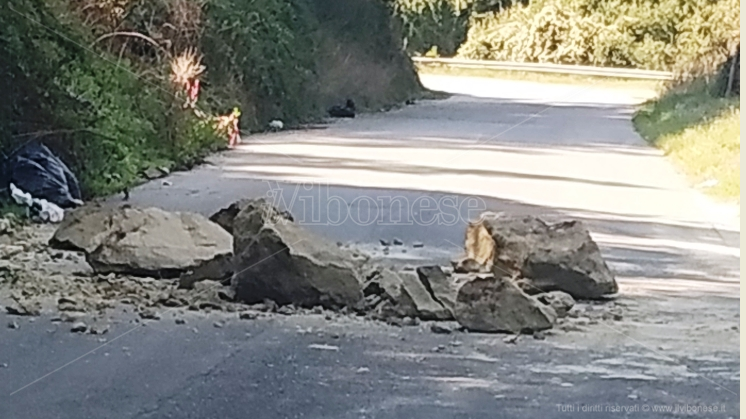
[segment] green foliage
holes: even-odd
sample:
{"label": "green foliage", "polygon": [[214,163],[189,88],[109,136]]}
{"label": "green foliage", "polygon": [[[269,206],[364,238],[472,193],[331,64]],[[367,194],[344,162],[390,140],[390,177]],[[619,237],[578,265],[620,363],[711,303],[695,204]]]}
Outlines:
{"label": "green foliage", "polygon": [[449,56],[454,55],[459,46],[466,38],[468,19],[468,10],[465,2],[458,2],[454,0],[397,0],[392,3],[393,13],[401,21],[407,52],[415,54],[421,54],[434,48],[444,55]]}
{"label": "green foliage", "polygon": [[75,108],[59,109],[59,114],[73,126],[86,128],[91,133],[79,133],[74,136],[68,136],[68,148],[72,153],[82,181],[92,193],[110,192],[136,182],[140,171],[144,169],[153,153],[163,147],[159,143],[163,133],[160,129],[164,123],[164,106],[158,87],[149,85],[136,77],[126,68],[114,65],[104,59],[81,56],[82,61],[74,61],[60,68],[56,81],[76,103]]}
{"label": "green foliage", "polygon": [[[82,181],[85,196],[113,193],[138,182],[142,172],[152,166],[187,168],[226,144],[227,138],[215,132],[212,119],[181,108],[184,98],[178,99],[168,79],[170,57],[194,46],[203,55],[206,67],[198,106],[205,114],[225,114],[238,105],[242,110],[242,129],[263,127],[270,119],[280,118],[288,125],[320,116],[328,101],[343,101],[346,94],[371,106],[388,105],[408,98],[419,89],[414,69],[400,49],[400,38],[394,36],[390,15],[380,0],[343,0],[330,5],[324,0],[147,0],[106,1],[88,0],[7,0],[0,5],[0,86],[7,99],[0,102],[0,150],[7,154],[28,139],[39,138],[65,160]],[[125,36],[100,37],[116,31],[131,33]]]}
{"label": "green foliage", "polygon": [[161,76],[141,76],[128,60],[119,60],[105,52],[93,52],[82,46],[91,44],[91,37],[86,28],[74,22],[63,23],[52,12],[44,0],[10,0],[0,14],[0,87],[8,96],[0,105],[0,146],[6,154],[24,142],[36,137],[54,149],[71,167],[81,180],[84,194],[90,196],[116,192],[139,181],[140,173],[154,163],[181,166],[190,165],[225,141],[198,123],[193,115],[173,131],[172,115],[176,100]]}
{"label": "green foliage", "polygon": [[322,116],[325,107],[351,97],[363,108],[379,109],[407,99],[418,93],[420,88],[412,65],[403,52],[389,11],[380,0],[342,0],[331,2],[324,0],[209,0],[205,9],[205,24],[202,47],[207,67],[207,81],[215,93],[211,99],[223,112],[239,103],[243,113],[241,121],[243,129],[263,129],[269,120],[280,118],[289,126]]}
{"label": "green foliage", "polygon": [[219,134],[215,129],[214,122],[209,119],[203,119],[197,118],[193,112],[180,110],[176,110],[173,116],[172,121],[173,125],[172,134],[176,142],[173,157],[178,164],[177,168],[190,168],[194,165],[200,163],[205,156],[209,153],[217,151],[224,146],[226,139]]}
{"label": "green foliage", "polygon": [[233,91],[225,92],[237,94],[244,110],[242,122],[249,126],[263,126],[269,119],[280,118],[290,123],[296,122],[314,113],[314,102],[307,99],[313,96],[312,82],[315,75],[313,21],[309,12],[301,1],[255,0],[211,0],[206,7],[205,32],[202,43],[210,82],[216,85],[233,86]]}
{"label": "green foliage", "polygon": [[[501,11],[513,4],[512,0],[387,0],[392,12],[402,27],[402,35],[404,39],[407,52],[416,55],[422,55],[431,51],[438,51],[440,55],[447,56],[455,55],[459,47],[466,39],[471,16],[476,13],[483,13],[493,11]],[[529,0],[518,0],[522,5]]]}
{"label": "green foliage", "polygon": [[735,49],[740,31],[740,8],[737,0],[635,0],[535,0],[524,6],[516,5],[501,12],[493,12],[473,16],[467,40],[459,50],[459,55],[469,58],[644,68],[654,70],[673,70],[690,77],[714,71]]}

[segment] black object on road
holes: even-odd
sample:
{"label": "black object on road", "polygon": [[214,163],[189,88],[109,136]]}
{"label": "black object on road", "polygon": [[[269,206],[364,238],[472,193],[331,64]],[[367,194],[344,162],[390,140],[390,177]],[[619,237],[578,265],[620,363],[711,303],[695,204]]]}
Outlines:
{"label": "black object on road", "polygon": [[341,106],[337,105],[331,107],[327,110],[328,114],[332,117],[341,118],[354,118],[356,113],[355,103],[351,99],[347,99],[345,106]]}
{"label": "black object on road", "polygon": [[82,205],[81,195],[79,183],[76,177],[66,165],[43,144],[36,142],[29,142],[9,156],[3,164],[3,188],[8,190],[11,183],[24,192],[29,193],[32,197],[45,200],[62,208],[70,208]]}

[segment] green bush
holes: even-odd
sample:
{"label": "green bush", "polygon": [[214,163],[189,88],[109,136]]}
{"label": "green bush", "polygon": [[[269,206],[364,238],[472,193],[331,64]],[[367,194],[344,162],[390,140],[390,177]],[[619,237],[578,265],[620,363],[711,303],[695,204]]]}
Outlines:
{"label": "green bush", "polygon": [[[264,128],[270,119],[281,118],[288,126],[321,116],[326,105],[351,97],[363,105],[377,109],[408,99],[421,91],[413,66],[401,49],[401,38],[396,34],[389,12],[382,0],[340,0],[330,4],[323,0],[129,0],[115,2],[92,0],[8,0],[0,5],[0,86],[7,99],[0,102],[0,150],[7,155],[28,140],[38,138],[58,153],[81,179],[86,197],[116,192],[139,181],[140,174],[149,167],[187,168],[226,144],[226,138],[215,133],[210,115],[227,113],[235,107],[242,109],[242,129]],[[169,59],[192,47],[204,55],[206,70],[197,107],[209,117],[197,117],[192,110],[184,110],[169,79]]]}
{"label": "green bush", "polygon": [[[64,23],[52,13],[50,4],[42,0],[10,0],[0,14],[0,65],[1,87],[8,97],[0,106],[0,147],[6,155],[28,140],[37,139],[49,145],[69,164],[80,179],[86,196],[111,193],[137,182],[142,171],[152,165],[182,166],[192,164],[218,144],[214,136],[203,130],[171,130],[174,112],[186,113],[181,110],[173,111],[175,98],[160,74],[143,76],[129,60],[120,60],[104,51],[93,52],[83,46],[92,44],[91,33],[79,24]],[[183,126],[196,123],[187,121]]]}
{"label": "green bush", "polygon": [[402,27],[407,51],[412,54],[422,54],[434,47],[441,55],[450,56],[455,54],[460,44],[465,40],[466,36],[469,12],[466,2],[458,2],[454,0],[395,0],[392,5],[394,15],[400,20]]}
{"label": "green bush", "polygon": [[316,111],[314,101],[307,100],[313,96],[312,84],[315,67],[314,56],[315,48],[313,19],[303,1],[255,0],[250,2],[243,0],[211,0],[206,7],[205,31],[202,42],[202,49],[205,55],[205,62],[209,70],[208,77],[211,85],[224,86],[222,101],[238,101],[242,106],[243,116],[242,121],[246,127],[262,127],[268,120],[279,118],[291,123],[301,120]]}
{"label": "green bush", "polygon": [[331,3],[323,0],[209,0],[205,10],[205,30],[202,40],[202,49],[208,70],[207,81],[214,94],[213,101],[231,106],[240,105],[243,113],[241,122],[244,129],[263,129],[268,121],[278,118],[290,125],[315,119],[323,115],[325,108],[348,97],[354,99],[362,108],[379,109],[405,100],[419,93],[420,87],[412,64],[403,51],[389,11],[381,0],[339,0]]}
{"label": "green bush", "polygon": [[674,71],[688,77],[713,72],[735,49],[740,31],[740,8],[737,0],[635,0],[535,0],[526,5],[516,5],[500,12],[492,12],[473,16],[466,42],[459,48],[459,55],[467,58],[625,67]]}

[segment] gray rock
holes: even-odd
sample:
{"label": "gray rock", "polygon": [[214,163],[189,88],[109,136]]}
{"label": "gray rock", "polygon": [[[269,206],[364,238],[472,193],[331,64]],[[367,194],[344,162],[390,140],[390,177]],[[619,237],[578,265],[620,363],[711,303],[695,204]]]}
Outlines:
{"label": "gray rock", "polygon": [[141,318],[146,319],[159,320],[161,317],[159,313],[155,310],[151,308],[143,308],[139,313],[139,314]]}
{"label": "gray rock", "polygon": [[251,311],[247,311],[239,313],[239,318],[243,320],[254,320],[258,318],[258,313]]}
{"label": "gray rock", "polygon": [[83,322],[77,322],[73,324],[71,328],[71,332],[76,333],[84,333],[88,330],[88,326]]}
{"label": "gray rock", "polygon": [[388,269],[382,269],[371,276],[365,286],[365,295],[380,295],[392,304],[395,312],[390,314],[403,317],[419,318],[425,320],[449,320],[453,318],[452,313],[434,298],[420,279],[418,275],[410,271],[394,272]]}
{"label": "gray rock", "polygon": [[462,258],[464,259],[454,260],[451,262],[453,269],[455,273],[480,273],[485,272],[485,267],[475,260],[471,258]]}
{"label": "gray rock", "polygon": [[9,259],[20,254],[20,253],[24,252],[24,247],[18,245],[0,244],[0,258],[5,259]]}
{"label": "gray rock", "polygon": [[193,288],[195,283],[206,280],[211,280],[226,283],[231,279],[234,272],[233,257],[232,253],[230,254],[220,255],[210,260],[206,261],[182,274],[179,278],[179,288],[189,289]]}
{"label": "gray rock", "polygon": [[0,234],[6,234],[11,232],[13,228],[13,224],[12,224],[11,220],[10,220],[6,218],[0,218]]}
{"label": "gray rock", "polygon": [[439,266],[418,267],[416,271],[420,280],[435,301],[451,312],[453,311],[458,290],[455,287],[450,279]]}
{"label": "gray rock", "polygon": [[451,334],[452,330],[446,327],[441,326],[436,324],[432,324],[430,329],[432,333],[439,334]]}
{"label": "gray rock", "polygon": [[[208,218],[222,227],[233,235],[233,223],[236,217],[241,211],[250,212],[260,209],[265,211],[264,219],[272,219],[274,223],[282,221],[293,222],[294,220],[291,214],[288,211],[282,212],[273,207],[264,199],[244,199],[233,203],[227,207],[220,210]],[[261,225],[256,225],[249,230],[257,231]],[[243,220],[243,229],[248,229],[245,224],[246,220]],[[263,220],[256,220],[259,221],[263,223]]]}
{"label": "gray rock", "polygon": [[477,278],[463,285],[459,290],[454,311],[454,315],[459,324],[471,331],[484,332],[509,332],[516,333],[537,331],[551,328],[556,318],[556,314],[552,308],[541,303],[525,293],[508,277],[495,277],[493,278]]}
{"label": "gray rock", "polygon": [[152,180],[160,178],[166,175],[159,168],[151,167],[147,169],[142,173],[146,180]]}
{"label": "gray rock", "polygon": [[199,214],[170,212],[155,208],[136,208],[125,205],[116,207],[83,207],[72,212],[62,223],[51,240],[50,245],[57,248],[85,251],[88,262],[96,273],[123,273],[136,275],[171,278],[196,268],[216,258],[230,255],[232,251],[232,237],[226,231]]}
{"label": "gray rock", "polygon": [[292,222],[264,200],[260,199],[246,203],[233,219],[232,228],[234,239],[234,266],[236,271],[231,282],[237,299],[249,304],[258,303],[265,299],[271,299],[281,305],[292,304],[301,307],[308,308],[319,305],[329,308],[354,306],[363,299],[362,261],[356,260],[348,250],[337,247],[334,243],[313,235]]}
{"label": "gray rock", "polygon": [[597,299],[605,295],[617,293],[618,287],[614,277],[603,258],[597,245],[592,239],[588,231],[581,221],[569,221],[550,225],[535,217],[505,217],[489,213],[484,213],[481,221],[490,233],[496,245],[493,272],[498,276],[506,275],[525,278],[524,291],[532,294],[551,291],[563,291],[578,299]]}
{"label": "gray rock", "polygon": [[535,297],[542,303],[551,306],[557,314],[558,318],[562,318],[567,316],[569,311],[575,306],[575,300],[567,293],[560,291],[549,291],[551,292],[540,294]]}

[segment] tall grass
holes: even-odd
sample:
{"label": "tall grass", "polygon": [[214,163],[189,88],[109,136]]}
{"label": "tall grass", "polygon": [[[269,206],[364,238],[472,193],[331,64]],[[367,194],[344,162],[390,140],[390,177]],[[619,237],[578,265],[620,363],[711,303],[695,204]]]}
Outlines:
{"label": "tall grass", "polygon": [[706,191],[714,196],[730,200],[737,200],[740,195],[740,101],[738,97],[722,98],[714,94],[714,80],[709,81],[705,78],[699,78],[693,81],[674,88],[657,100],[648,103],[634,116],[634,122],[637,129],[645,139],[671,156],[689,177],[693,184],[707,183],[714,186],[707,187]]}

